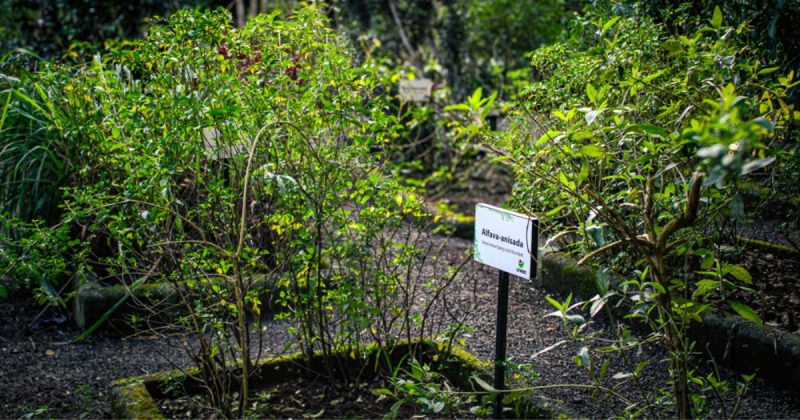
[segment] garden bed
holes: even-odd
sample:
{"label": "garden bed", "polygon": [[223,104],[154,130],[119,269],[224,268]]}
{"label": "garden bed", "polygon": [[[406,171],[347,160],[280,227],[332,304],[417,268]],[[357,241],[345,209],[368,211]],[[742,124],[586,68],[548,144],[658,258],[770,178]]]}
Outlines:
{"label": "garden bed", "polygon": [[[41,416],[66,417],[88,416],[95,418],[112,416],[107,400],[116,378],[141,375],[190,365],[190,358],[180,347],[179,337],[141,336],[124,339],[112,337],[106,332],[98,332],[79,344],[66,344],[79,333],[69,322],[55,323],[64,313],[51,311],[34,321],[35,311],[13,311],[9,302],[0,302],[0,355],[7,369],[0,373],[0,388],[4,391],[5,401],[0,410],[0,417],[17,418],[36,412]],[[527,366],[523,371],[515,367],[511,371],[512,376],[521,375],[520,381],[528,385],[545,386],[569,383],[590,383],[585,370],[575,366],[574,358],[582,343],[570,343],[543,353],[541,351],[567,338],[557,319],[543,317],[552,309],[543,296],[552,293],[530,282],[512,278],[509,294],[508,354],[514,366]],[[484,360],[490,359],[494,353],[495,307],[497,275],[495,270],[472,264],[468,270],[474,274],[474,280],[460,283],[454,291],[452,310],[470,312],[467,322],[472,328],[465,333],[463,346]],[[761,380],[759,374],[741,404],[740,416],[757,418],[794,417],[800,410],[800,399],[797,392],[778,388]],[[623,412],[625,405],[588,390],[554,387],[536,392],[542,398],[568,406],[580,417],[608,418]],[[664,387],[663,352],[651,347],[645,347],[637,359],[653,361],[643,372],[642,383],[652,390]],[[264,335],[264,354],[283,355],[284,345],[292,339],[285,331],[286,323],[271,321]],[[456,261],[472,246],[472,241],[454,240],[449,243],[445,259]],[[627,395],[636,395],[638,390],[608,377],[607,385],[617,387]],[[606,336],[612,334],[606,322],[598,320],[589,328]],[[614,363],[609,370],[609,376],[626,369],[621,363]],[[736,381],[737,374],[721,367],[722,376]],[[709,417],[722,417],[721,412],[711,409]]]}
{"label": "garden bed", "polygon": [[[393,387],[390,370],[400,366],[400,373],[415,370],[407,364],[412,359],[431,366],[431,371],[440,373],[447,382],[463,391],[473,391],[470,379],[473,375],[487,376],[487,370],[492,366],[456,345],[446,351],[444,344],[429,341],[398,345],[386,354],[373,346],[361,357],[344,354],[337,355],[349,362],[345,369],[358,374],[348,382],[333,381],[321,373],[325,360],[321,354],[308,361],[300,354],[263,360],[254,374],[252,384],[255,394],[249,415],[257,417],[317,417],[336,418],[365,417],[369,418],[380,417],[390,412],[397,400],[373,391],[380,389],[389,390]],[[111,391],[113,417],[122,418],[185,418],[212,417],[215,413],[201,394],[201,387],[190,378],[197,373],[193,368],[159,373],[115,381]],[[466,406],[453,406],[450,412],[433,400],[429,406],[417,406],[415,398],[398,407],[400,417],[409,417],[424,412],[436,416],[449,415],[455,417],[473,416]],[[518,406],[514,417],[553,417],[559,414],[532,401]]]}
{"label": "garden bed", "polygon": [[[717,362],[747,374],[758,372],[758,376],[800,393],[800,384],[794,379],[800,376],[800,336],[777,328],[775,322],[759,325],[737,316],[720,312],[703,314],[701,322],[693,325],[689,335],[696,341],[696,350],[712,355]],[[598,272],[586,267],[577,266],[572,259],[558,252],[542,254],[542,272],[538,282],[549,290],[572,294],[581,299],[589,299],[597,293],[595,283]],[[777,264],[766,272],[778,271],[777,277],[754,276],[754,284],[761,290],[771,292],[755,295],[768,302],[790,302],[797,297],[794,293],[784,294],[774,292],[775,285],[781,285],[781,279],[792,278],[796,272],[780,270],[787,265]],[[764,255],[762,246],[760,252],[745,250],[744,261],[749,263],[747,269],[754,271],[754,263],[762,267]],[[752,297],[748,302],[753,305],[760,314],[770,310],[775,306],[756,305],[762,302]],[[787,311],[795,311],[797,307],[791,304],[779,307]],[[789,258],[780,261],[788,265],[797,264],[796,260]],[[612,277],[612,283],[620,283],[613,274],[602,273]],[[798,288],[795,280],[793,288]]]}

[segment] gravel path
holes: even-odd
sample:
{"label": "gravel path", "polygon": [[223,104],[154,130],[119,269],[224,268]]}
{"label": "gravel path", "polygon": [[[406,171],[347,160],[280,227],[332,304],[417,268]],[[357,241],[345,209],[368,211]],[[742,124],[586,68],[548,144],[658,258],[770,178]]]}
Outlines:
{"label": "gravel path", "polygon": [[[589,378],[586,367],[576,367],[575,358],[581,346],[599,347],[600,339],[611,337],[609,323],[600,319],[590,326],[588,332],[596,333],[597,337],[589,342],[571,342],[534,357],[539,352],[569,337],[559,319],[544,316],[555,310],[545,299],[546,292],[533,287],[533,283],[512,276],[509,294],[508,353],[512,363],[530,364],[533,371],[538,372],[539,378],[529,382],[529,386],[564,384],[588,384]],[[491,359],[494,354],[494,338],[497,284],[497,272],[474,263],[469,269],[479,272],[477,300],[483,303],[472,316],[470,320],[475,329],[466,343],[468,348],[484,358]],[[756,378],[741,405],[738,418],[797,418],[800,414],[800,396],[771,386]],[[571,388],[557,388],[538,392],[542,397],[560,402],[568,406],[580,417],[595,418],[609,418],[623,413],[625,405],[616,399],[602,396],[593,396],[591,391],[584,391]],[[629,356],[633,360],[627,364],[618,358],[611,358],[607,379],[603,385],[610,387],[618,386],[621,381],[610,378],[615,374],[631,371],[629,366],[646,359],[650,364],[644,370],[641,380],[641,387],[651,392],[667,386],[665,351],[652,345],[633,352]],[[629,383],[619,387],[620,393],[629,399],[642,401],[639,387]],[[724,417],[719,403],[710,400],[707,417],[714,418]],[[458,240],[451,244],[452,248],[465,250],[472,245],[470,241]],[[673,417],[672,411],[665,413],[644,413],[645,417]],[[736,378],[740,376],[723,368],[720,373],[725,379]],[[726,403],[729,412],[736,402],[732,395]],[[707,374],[713,367],[706,364],[699,369]]]}
{"label": "gravel path", "polygon": [[791,247],[800,247],[800,231],[796,230],[791,230],[786,227],[784,223],[772,220],[759,220],[748,224],[744,223],[739,226],[739,235],[744,238],[755,239],[769,242]]}
{"label": "gravel path", "polygon": [[[108,417],[108,386],[114,379],[144,374],[191,364],[175,340],[152,337],[119,339],[106,332],[99,333],[80,344],[60,344],[77,335],[77,331],[65,323],[53,327],[40,322],[35,332],[23,331],[32,319],[16,319],[9,302],[0,302],[0,418],[18,418],[28,414],[38,417]],[[575,366],[575,356],[582,345],[597,346],[601,338],[610,336],[608,323],[599,320],[588,328],[597,336],[588,343],[568,343],[535,357],[539,351],[569,338],[558,319],[543,317],[554,309],[544,299],[545,293],[532,287],[532,283],[512,277],[509,300],[508,355],[514,364],[528,364],[538,376],[525,381],[527,385],[588,384],[587,368]],[[468,314],[468,324],[474,328],[465,335],[466,347],[487,359],[493,357],[496,302],[497,271],[469,262],[466,271],[471,277],[450,294],[451,301],[458,302]],[[742,403],[739,418],[797,418],[800,414],[800,396],[775,388],[757,379]],[[625,405],[617,399],[571,388],[553,388],[537,392],[539,396],[564,403],[581,417],[606,418],[623,413]],[[643,372],[641,386],[650,392],[667,387],[665,356],[661,349],[651,346],[630,354],[633,364],[645,359],[651,363]],[[265,338],[266,352],[280,353],[287,338],[280,324],[270,324]],[[446,255],[451,262],[461,258],[471,245],[471,241],[451,239]],[[619,386],[621,380],[607,379],[604,386],[618,386],[621,395],[632,400],[640,400],[639,388],[630,384]],[[624,360],[612,358],[608,376],[627,371]],[[722,417],[718,402],[711,401],[708,417]],[[646,413],[645,417],[670,415],[670,412]],[[722,376],[728,378],[739,376],[722,369]],[[707,371],[710,366],[701,366],[700,371]],[[729,410],[734,401],[728,400]]]}

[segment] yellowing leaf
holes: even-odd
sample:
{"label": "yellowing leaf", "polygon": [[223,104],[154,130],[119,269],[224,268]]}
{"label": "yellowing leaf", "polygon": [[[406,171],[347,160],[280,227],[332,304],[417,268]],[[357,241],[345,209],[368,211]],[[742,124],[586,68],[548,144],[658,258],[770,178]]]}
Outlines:
{"label": "yellowing leaf", "polygon": [[748,284],[752,284],[752,277],[748,271],[744,268],[738,265],[732,265],[728,267],[728,273],[738,280],[744,283]]}

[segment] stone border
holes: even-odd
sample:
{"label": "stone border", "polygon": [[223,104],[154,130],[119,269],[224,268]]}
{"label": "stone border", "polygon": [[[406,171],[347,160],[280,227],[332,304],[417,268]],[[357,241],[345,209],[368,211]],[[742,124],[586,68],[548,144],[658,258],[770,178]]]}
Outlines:
{"label": "stone border", "polygon": [[[716,361],[744,374],[754,373],[772,383],[800,393],[800,337],[765,325],[761,326],[737,316],[723,316],[709,312],[702,317],[702,322],[694,324],[691,328],[689,334],[696,342],[698,351],[710,353]],[[577,266],[574,260],[562,253],[551,252],[540,256],[541,271],[535,282],[546,289],[566,293],[572,293],[576,298],[588,299],[596,294],[596,286],[597,272],[585,266]],[[605,271],[606,276],[612,276],[612,283],[619,283],[619,279]]]}
{"label": "stone border", "polygon": [[[165,324],[173,321],[178,312],[178,299],[173,286],[167,283],[155,282],[145,283],[132,290],[123,285],[104,286],[94,282],[86,283],[78,286],[73,305],[73,318],[78,327],[84,330],[90,327],[129,293],[129,297],[106,321],[105,326],[124,333],[136,331],[129,325],[128,318],[132,315],[146,316],[157,323]],[[269,290],[260,296],[263,314],[273,313],[280,309],[276,302],[276,292],[274,286],[261,279],[255,278],[254,287],[265,287]],[[155,317],[148,309],[154,309],[158,312]],[[148,308],[141,307],[137,302],[144,303]]]}
{"label": "stone border", "polygon": [[110,392],[111,408],[112,418],[127,419],[165,419],[156,402],[152,397],[142,381],[138,381],[126,384],[113,383]]}
{"label": "stone border", "polygon": [[[170,285],[158,283],[152,284],[142,284],[133,291],[123,285],[107,286],[102,286],[95,282],[91,282],[79,286],[76,292],[73,307],[73,317],[77,326],[83,330],[87,329],[100,319],[109,310],[121,300],[130,293],[127,301],[115,311],[115,313],[106,321],[116,329],[127,330],[126,315],[139,314],[146,314],[142,308],[137,308],[134,302],[140,301],[157,308],[162,308],[176,305],[177,299],[174,289]],[[165,323],[171,318],[168,312],[162,313]]]}
{"label": "stone border", "polygon": [[738,242],[744,245],[744,246],[769,252],[786,257],[796,257],[800,256],[800,251],[788,246],[773,243],[761,240],[748,238],[738,238]]}
{"label": "stone border", "polygon": [[[164,371],[136,377],[122,379],[112,382],[110,392],[112,418],[131,419],[166,419],[152,393],[171,381],[179,380],[198,373],[196,367],[183,370]],[[442,373],[453,381],[465,383],[472,374],[480,373],[489,378],[493,364],[478,357],[460,346],[453,345],[449,353],[455,361],[449,367],[445,366]],[[254,378],[265,378],[269,377],[290,378],[295,377],[287,374],[297,369],[303,358],[303,354],[297,353],[292,355],[263,359]],[[527,399],[529,413],[534,418],[551,418],[558,419],[575,418],[569,409],[553,402],[540,399],[533,395]],[[426,340],[422,343],[431,351],[444,351],[445,343]],[[373,352],[379,347],[369,346],[367,352]],[[397,346],[406,346],[408,343],[402,343]]]}

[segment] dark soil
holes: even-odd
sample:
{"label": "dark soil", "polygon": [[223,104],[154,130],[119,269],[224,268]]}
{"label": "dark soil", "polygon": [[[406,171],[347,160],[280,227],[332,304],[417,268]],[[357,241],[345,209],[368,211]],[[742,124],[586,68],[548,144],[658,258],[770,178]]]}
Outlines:
{"label": "dark soil", "polygon": [[794,256],[775,254],[763,251],[746,250],[743,255],[740,264],[749,271],[753,280],[752,288],[756,289],[756,294],[738,294],[737,298],[746,304],[754,308],[764,322],[768,325],[800,335],[800,328],[798,324],[800,320],[800,254]]}
{"label": "dark soil", "polygon": [[182,352],[164,340],[142,338],[136,339],[119,338],[108,332],[99,332],[78,345],[68,343],[80,333],[63,310],[48,310],[38,319],[34,316],[41,310],[28,298],[22,298],[21,307],[15,309],[8,301],[0,301],[0,393],[2,401],[0,408],[0,418],[18,418],[24,416],[67,418],[84,417],[96,418],[109,416],[108,386],[114,379],[151,373],[172,367],[167,358],[179,364],[187,364]]}
{"label": "dark soil", "polygon": [[[114,379],[144,374],[171,368],[175,365],[188,366],[189,361],[175,339],[157,337],[120,338],[103,331],[78,344],[66,344],[79,333],[67,322],[59,324],[60,312],[44,314],[32,329],[26,330],[36,312],[31,307],[25,308],[17,316],[9,303],[0,301],[0,361],[3,365],[0,375],[0,391],[3,401],[0,418],[17,418],[27,414],[60,417],[108,417],[108,386]],[[587,369],[575,366],[575,356],[583,345],[597,346],[603,337],[610,337],[609,326],[602,321],[587,328],[597,336],[588,342],[568,342],[542,354],[536,353],[570,338],[558,319],[543,317],[554,309],[544,299],[546,292],[535,288],[532,283],[512,278],[510,293],[508,353],[512,363],[526,369],[517,372],[527,385],[540,386],[588,383]],[[471,263],[468,269],[474,281],[464,282],[450,294],[458,301],[460,309],[468,312],[467,323],[475,328],[465,334],[465,343],[469,349],[486,359],[493,358],[496,299],[496,271]],[[640,389],[651,391],[666,387],[665,353],[657,346],[645,346],[629,355],[629,359],[612,356],[608,377],[628,371],[638,360],[649,360],[650,364],[644,371],[639,385],[615,379],[606,379],[606,385],[616,387],[631,399],[637,399]],[[741,405],[740,417],[775,418],[796,417],[800,410],[800,396],[773,387],[757,379]],[[539,396],[568,404],[582,417],[610,417],[623,412],[625,404],[616,399],[583,390],[559,387],[538,391]],[[282,325],[273,324],[266,335],[265,353],[278,354],[287,338]],[[466,240],[452,240],[448,248],[450,261],[457,261],[472,244]],[[722,416],[719,405],[711,401],[710,417]],[[311,386],[317,396],[326,388],[319,383]],[[739,376],[723,369],[722,376],[734,380]],[[305,412],[318,413],[322,408],[309,405]],[[734,405],[733,397],[727,397],[728,410]],[[287,404],[284,397],[271,404]],[[330,411],[322,417],[335,417],[335,411]],[[649,413],[648,417],[664,413]]]}
{"label": "dark soil", "polygon": [[[384,376],[363,379],[359,384],[352,383],[348,385],[333,383],[323,377],[315,379],[303,378],[255,389],[248,413],[248,417],[261,418],[381,418],[390,412],[392,405],[396,402],[390,397],[373,395],[373,390],[381,388],[392,390],[391,380]],[[178,400],[163,400],[158,402],[163,411],[168,418],[207,418],[214,417],[216,413],[208,407],[206,400],[202,395]],[[409,418],[416,414],[414,404],[410,403],[401,407],[398,411],[399,418]],[[463,418],[465,413],[451,413],[458,418]],[[442,417],[441,413],[435,417]]]}
{"label": "dark soil", "polygon": [[[191,362],[178,337],[166,337],[158,335],[122,336],[116,331],[99,331],[78,344],[69,343],[81,333],[65,310],[48,309],[38,316],[41,309],[29,296],[16,298],[17,308],[7,301],[0,300],[0,406],[0,418],[19,418],[25,416],[40,418],[110,418],[109,386],[116,379],[143,375],[176,368],[190,366]],[[264,338],[264,351],[278,355],[286,339],[285,326],[272,321]]]}

